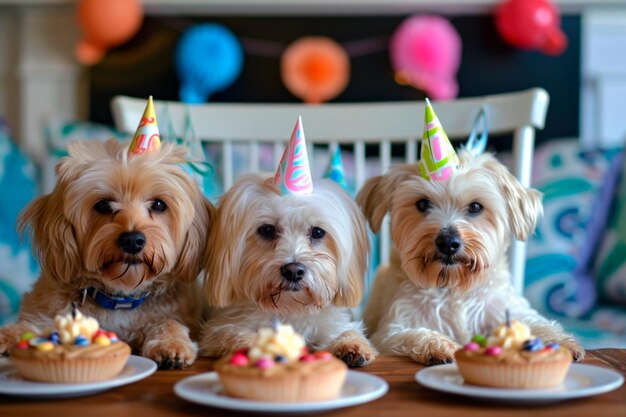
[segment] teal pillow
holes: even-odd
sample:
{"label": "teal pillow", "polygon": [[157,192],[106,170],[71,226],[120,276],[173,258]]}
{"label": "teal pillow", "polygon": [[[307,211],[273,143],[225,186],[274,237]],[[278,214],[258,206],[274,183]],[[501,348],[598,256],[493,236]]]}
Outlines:
{"label": "teal pillow", "polygon": [[28,291],[37,278],[39,270],[37,262],[31,254],[29,246],[20,243],[20,238],[15,229],[17,219],[20,212],[38,193],[34,164],[13,143],[6,125],[0,119],[0,195],[12,197],[3,199],[0,205],[0,325],[16,320],[19,309],[21,295]]}
{"label": "teal pillow", "polygon": [[543,193],[544,216],[538,223],[535,233],[528,241],[525,281],[525,295],[534,307],[549,315],[579,317],[589,312],[595,304],[596,298],[594,280],[587,274],[579,273],[586,270],[587,265],[581,264],[581,260],[587,262],[589,258],[580,255],[589,250],[590,240],[589,228],[592,217],[597,215],[596,204],[615,151],[598,151],[592,152],[583,150],[578,139],[553,141],[543,144],[536,149],[533,168],[533,186]]}

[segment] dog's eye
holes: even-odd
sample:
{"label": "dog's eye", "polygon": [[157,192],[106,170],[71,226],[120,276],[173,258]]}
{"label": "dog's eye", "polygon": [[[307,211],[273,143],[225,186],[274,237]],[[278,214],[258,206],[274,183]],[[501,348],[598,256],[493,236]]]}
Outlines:
{"label": "dog's eye", "polygon": [[154,200],[150,207],[151,210],[155,212],[163,212],[167,209],[167,205],[162,200],[158,199]]}
{"label": "dog's eye", "polygon": [[325,236],[326,232],[324,229],[317,227],[313,227],[311,230],[311,238],[314,239],[321,239]]}
{"label": "dog's eye", "polygon": [[421,199],[416,202],[416,208],[421,212],[425,212],[429,210],[432,206],[432,202],[430,200],[426,199]]}
{"label": "dog's eye", "polygon": [[474,215],[481,213],[483,211],[483,207],[480,203],[476,202],[473,202],[469,204],[468,209],[468,213]]}
{"label": "dog's eye", "polygon": [[110,202],[109,200],[101,200],[97,202],[96,202],[94,206],[95,211],[101,214],[111,214],[113,211],[111,207]]}
{"label": "dog's eye", "polygon": [[276,236],[277,235],[275,226],[271,224],[264,224],[258,228],[257,232],[263,239],[268,240],[273,240]]}

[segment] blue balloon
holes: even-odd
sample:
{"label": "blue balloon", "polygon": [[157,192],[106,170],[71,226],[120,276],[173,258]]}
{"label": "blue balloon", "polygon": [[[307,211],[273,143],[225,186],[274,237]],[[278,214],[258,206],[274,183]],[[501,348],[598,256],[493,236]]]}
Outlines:
{"label": "blue balloon", "polygon": [[244,55],[243,50],[235,35],[224,26],[214,23],[195,25],[187,30],[182,36],[177,47],[175,58],[176,69],[181,80],[180,95],[180,100],[187,103],[201,103],[207,101],[211,94],[229,87],[241,73],[243,65]]}

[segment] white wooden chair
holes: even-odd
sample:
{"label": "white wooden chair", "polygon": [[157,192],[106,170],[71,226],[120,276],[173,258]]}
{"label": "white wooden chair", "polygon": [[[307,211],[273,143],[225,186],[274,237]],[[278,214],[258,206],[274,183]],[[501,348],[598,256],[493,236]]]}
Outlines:
{"label": "white wooden chair", "polygon": [[[275,104],[211,103],[199,105],[188,105],[178,102],[167,102],[155,100],[157,116],[166,109],[176,135],[184,135],[186,117],[190,119],[196,134],[203,142],[214,142],[222,144],[222,179],[225,190],[235,181],[233,143],[245,143],[249,148],[247,165],[251,173],[259,170],[259,145],[271,143],[276,167],[298,116],[302,116],[308,146],[340,144],[352,149],[355,162],[354,176],[357,190],[366,182],[366,145],[375,144],[379,149],[377,160],[378,174],[384,173],[392,162],[392,144],[404,144],[404,160],[410,163],[416,160],[418,139],[423,135],[424,102],[418,101],[310,105],[300,104]],[[479,109],[484,107],[489,121],[489,134],[513,133],[513,165],[510,170],[527,187],[530,183],[534,145],[535,129],[543,128],[549,101],[549,94],[539,87],[519,92],[453,100],[432,103],[450,139],[467,139]],[[113,99],[112,108],[116,129],[130,134],[134,132],[145,108],[146,99],[118,96]],[[514,288],[522,293],[526,252],[524,243],[515,241],[511,249],[511,265]],[[384,222],[380,237],[380,263],[387,263],[391,243],[388,222]],[[322,175],[314,172],[314,177]]]}

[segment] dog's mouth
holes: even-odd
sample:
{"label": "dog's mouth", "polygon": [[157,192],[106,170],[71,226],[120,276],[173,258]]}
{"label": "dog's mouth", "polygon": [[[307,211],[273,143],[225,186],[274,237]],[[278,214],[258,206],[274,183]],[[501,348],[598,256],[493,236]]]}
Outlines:
{"label": "dog's mouth", "polygon": [[120,272],[118,276],[114,277],[114,279],[118,279],[122,278],[135,267],[142,266],[145,268],[144,277],[149,276],[157,276],[162,272],[154,268],[154,260],[145,256],[131,256],[127,255],[122,257],[112,259],[105,262],[101,265],[101,270],[105,271],[115,266],[119,266]]}
{"label": "dog's mouth", "polygon": [[437,261],[446,266],[452,266],[457,264],[460,263],[460,259],[458,256],[450,255],[438,255],[434,257]]}
{"label": "dog's mouth", "polygon": [[126,256],[128,257],[114,259],[107,261],[103,263],[102,268],[104,270],[116,264],[120,264],[125,265],[132,266],[140,264],[144,264],[149,265],[145,260],[139,257],[135,256]]}
{"label": "dog's mouth", "polygon": [[[283,293],[296,293],[302,291],[308,291],[300,282],[281,282],[270,294],[270,299],[273,305],[277,308]],[[304,305],[305,304],[295,299],[292,300],[299,303]]]}

